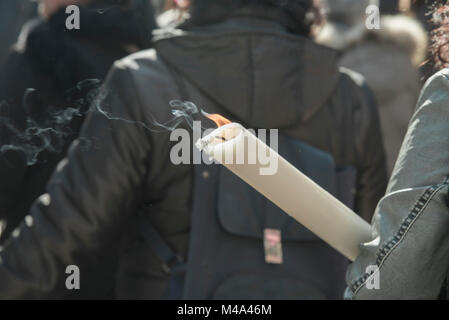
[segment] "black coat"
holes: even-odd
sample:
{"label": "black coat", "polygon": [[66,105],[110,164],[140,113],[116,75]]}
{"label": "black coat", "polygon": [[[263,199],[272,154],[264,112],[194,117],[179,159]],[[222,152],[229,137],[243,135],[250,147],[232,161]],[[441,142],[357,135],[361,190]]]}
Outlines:
{"label": "black coat", "polygon": [[0,2],[0,64],[2,63],[7,55],[11,45],[15,42],[22,26],[24,22],[37,15],[36,8],[36,3],[26,0],[4,0]]}
{"label": "black coat", "polygon": [[[105,0],[80,8],[81,28],[77,30],[66,30],[65,23],[68,16],[63,9],[53,15],[48,21],[34,20],[26,25],[0,73],[0,144],[5,152],[0,152],[0,219],[7,220],[7,228],[2,237],[4,237],[12,231],[28,212],[30,205],[37,197],[45,192],[45,186],[59,161],[65,156],[67,148],[77,135],[91,101],[90,97],[101,82],[114,61],[134,51],[151,46],[151,30],[155,25],[152,13],[143,11],[136,1],[131,2],[132,6],[126,8],[114,5],[115,1]],[[36,125],[42,128],[51,128],[52,132],[29,140],[29,131]],[[49,147],[43,147],[45,139],[49,139]]]}
{"label": "black coat", "polygon": [[81,134],[82,138],[92,141],[92,146],[86,149],[76,142],[47,187],[48,194],[32,207],[33,222],[22,225],[19,236],[8,241],[0,255],[0,298],[11,298],[60,296],[66,293],[64,267],[73,263],[82,270],[94,266],[104,259],[111,243],[119,239],[121,249],[119,269],[117,275],[116,296],[120,298],[161,298],[165,296],[169,279],[156,255],[145,242],[137,221],[142,216],[149,220],[175,250],[185,257],[188,251],[192,194],[192,165],[174,165],[170,160],[170,134],[154,123],[166,123],[171,117],[169,101],[185,97],[183,91],[187,92],[190,100],[211,113],[217,112],[250,128],[278,128],[286,134],[331,153],[339,167],[354,166],[358,171],[356,199],[356,210],[367,219],[371,216],[378,201],[384,192],[386,181],[385,159],[376,108],[371,102],[362,78],[349,70],[338,70],[338,52],[317,45],[303,37],[288,33],[278,22],[275,10],[259,10],[255,8],[215,25],[193,28],[188,31],[165,32],[155,43],[155,49],[140,52],[117,62],[108,77],[101,106],[108,113],[92,113],[86,121]]}

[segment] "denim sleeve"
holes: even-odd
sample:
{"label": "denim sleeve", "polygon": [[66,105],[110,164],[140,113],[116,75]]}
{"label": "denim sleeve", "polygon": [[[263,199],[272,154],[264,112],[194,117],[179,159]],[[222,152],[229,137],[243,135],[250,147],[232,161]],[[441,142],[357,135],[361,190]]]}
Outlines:
{"label": "denim sleeve", "polygon": [[372,221],[374,239],[370,242],[361,244],[361,253],[354,263],[350,265],[347,274],[347,288],[345,294],[345,299],[437,299],[449,268],[449,221],[448,198],[449,150],[449,70],[445,69],[433,76],[426,84],[421,94],[415,114],[412,118],[385,196],[380,200]]}

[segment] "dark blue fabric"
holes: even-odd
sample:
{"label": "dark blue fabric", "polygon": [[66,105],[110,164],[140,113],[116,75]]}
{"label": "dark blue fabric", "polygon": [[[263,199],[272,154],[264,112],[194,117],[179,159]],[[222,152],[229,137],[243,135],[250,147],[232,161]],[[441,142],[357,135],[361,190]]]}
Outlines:
{"label": "dark blue fabric", "polygon": [[[342,299],[345,287],[344,277],[348,262],[344,257],[224,167],[219,165],[209,166],[202,165],[195,168],[193,212],[191,236],[188,261],[188,270],[184,298],[189,299]],[[352,181],[353,173],[346,175],[352,178],[338,184],[337,170],[332,155],[285,136],[280,136],[279,141],[279,153],[287,160],[332,194],[350,194],[350,192],[338,192],[338,186],[342,185],[354,189],[348,182]],[[266,264],[264,254],[263,233],[266,228],[281,230],[283,263],[279,265]]]}

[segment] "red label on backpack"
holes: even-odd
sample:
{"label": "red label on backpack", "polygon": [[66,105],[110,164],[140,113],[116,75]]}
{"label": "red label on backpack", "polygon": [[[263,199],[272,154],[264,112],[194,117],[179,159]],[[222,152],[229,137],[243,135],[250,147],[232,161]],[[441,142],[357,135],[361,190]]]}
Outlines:
{"label": "red label on backpack", "polygon": [[266,263],[275,264],[282,264],[283,262],[282,252],[281,231],[276,229],[264,229],[264,241],[265,261]]}

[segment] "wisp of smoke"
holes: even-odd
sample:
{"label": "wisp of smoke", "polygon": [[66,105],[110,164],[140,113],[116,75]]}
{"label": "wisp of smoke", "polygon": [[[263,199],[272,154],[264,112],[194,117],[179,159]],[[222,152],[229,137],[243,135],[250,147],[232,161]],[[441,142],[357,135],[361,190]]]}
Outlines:
{"label": "wisp of smoke", "polygon": [[183,123],[186,123],[191,129],[193,126],[194,116],[200,112],[199,108],[194,103],[189,101],[173,100],[169,101],[171,117],[165,122],[161,122],[152,115],[150,111],[147,111],[148,122],[146,122],[123,118],[106,111],[107,106],[106,99],[108,92],[103,88],[96,98],[94,102],[95,111],[100,113],[110,120],[115,120],[122,121],[127,123],[139,125],[152,132],[156,133],[160,133],[168,131],[173,131]]}
{"label": "wisp of smoke", "polygon": [[[34,165],[38,160],[38,156],[45,151],[56,153],[60,153],[65,145],[69,136],[73,134],[71,125],[73,120],[77,117],[82,117],[88,112],[90,103],[98,90],[100,81],[96,79],[90,79],[78,83],[76,87],[70,90],[66,94],[68,103],[66,107],[62,108],[57,108],[53,106],[44,107],[36,105],[38,94],[35,89],[30,88],[26,90],[23,100],[23,105],[27,119],[17,119],[19,123],[23,120],[24,124],[13,123],[9,115],[8,104],[5,102],[0,103],[0,127],[2,142],[0,146],[0,154],[10,151],[18,152],[23,155],[28,166]],[[39,109],[40,114],[36,114],[36,109]]]}
{"label": "wisp of smoke", "polygon": [[[67,144],[70,136],[74,134],[71,124],[75,120],[84,116],[89,112],[98,112],[111,121],[122,121],[127,123],[139,125],[152,132],[159,133],[174,130],[183,123],[192,128],[195,115],[200,113],[199,108],[193,103],[188,101],[174,100],[169,102],[171,116],[164,122],[158,121],[148,110],[147,114],[148,118],[146,122],[123,118],[106,111],[107,105],[107,91],[98,79],[88,79],[78,83],[75,87],[66,92],[67,107],[57,108],[50,106],[39,109],[46,111],[38,117],[32,113],[35,101],[33,96],[37,94],[35,89],[27,89],[23,101],[27,116],[24,127],[12,123],[7,115],[7,102],[0,103],[0,132],[8,137],[8,141],[3,141],[0,145],[0,154],[11,151],[18,152],[23,155],[28,166],[34,165],[38,160],[39,155],[43,152],[60,153]],[[82,141],[85,150],[92,144],[85,136]]]}

